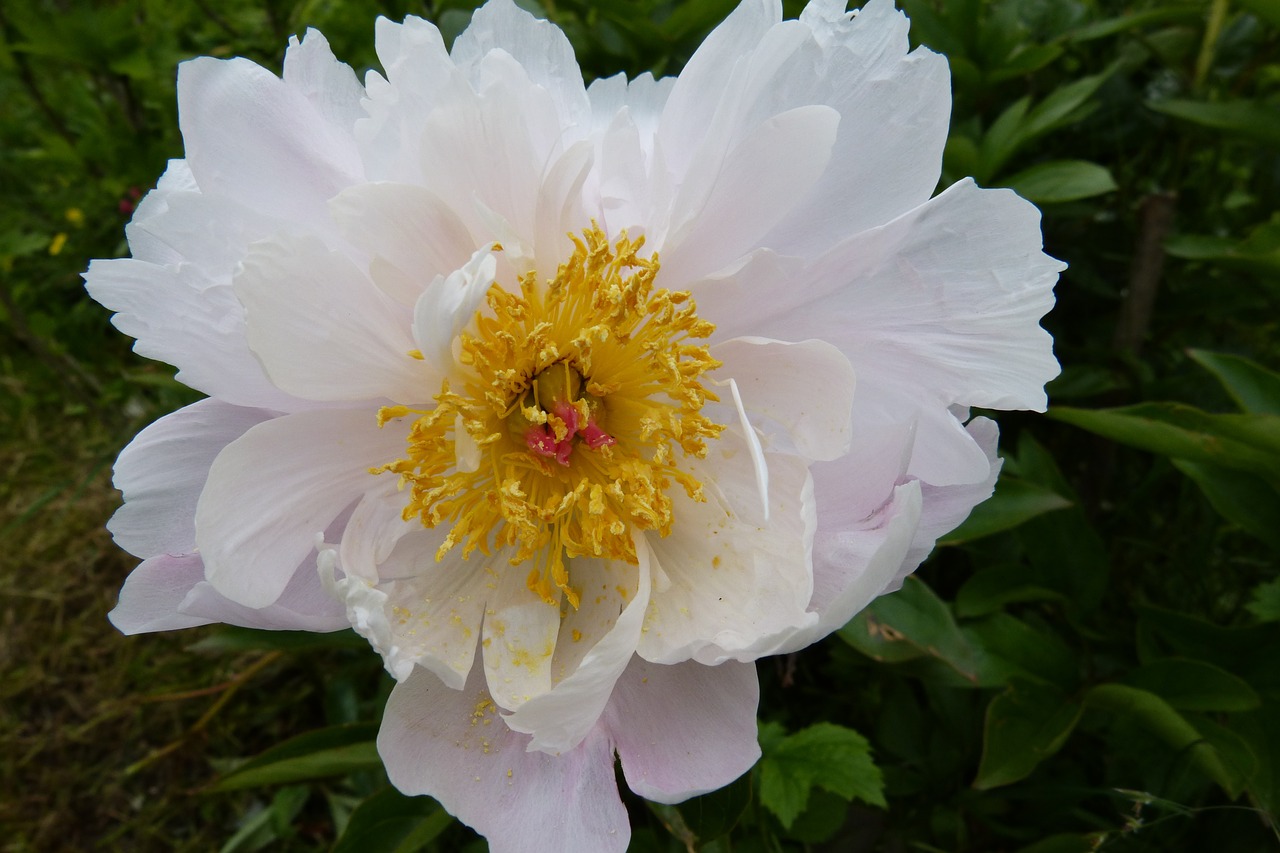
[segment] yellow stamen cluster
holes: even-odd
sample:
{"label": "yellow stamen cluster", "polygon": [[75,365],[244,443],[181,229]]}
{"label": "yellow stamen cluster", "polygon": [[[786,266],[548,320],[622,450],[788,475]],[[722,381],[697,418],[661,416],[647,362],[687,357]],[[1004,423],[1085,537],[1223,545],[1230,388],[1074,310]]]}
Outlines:
{"label": "yellow stamen cluster", "polygon": [[[431,411],[419,412],[402,406],[384,407],[378,421],[419,413],[407,436],[407,457],[372,470],[396,473],[411,492],[404,519],[419,518],[424,526],[452,525],[436,557],[461,544],[464,554],[513,548],[512,565],[531,562],[527,586],[550,604],[558,601],[557,589],[576,608],[579,594],[571,585],[564,558],[583,556],[637,562],[631,528],[669,534],[673,519],[669,486],[677,482],[691,499],[702,500],[702,484],[678,467],[677,451],[700,459],[722,428],[700,413],[705,401],[718,399],[699,382],[702,374],[719,366],[704,344],[689,342],[710,336],[715,325],[699,319],[688,293],[653,289],[659,259],[636,257],[644,242],[622,236],[612,246],[598,226],[571,238],[576,249],[551,282],[540,282],[534,272],[521,276],[518,296],[493,283],[469,331],[460,336],[460,360],[465,378],[457,388],[446,381]],[[575,438],[565,423],[535,398],[551,386],[564,393],[584,424],[590,417],[614,442],[593,448]],[[534,452],[521,431],[543,423],[554,441],[575,441],[565,461]],[[461,464],[456,448],[461,430],[480,452],[479,466]]]}

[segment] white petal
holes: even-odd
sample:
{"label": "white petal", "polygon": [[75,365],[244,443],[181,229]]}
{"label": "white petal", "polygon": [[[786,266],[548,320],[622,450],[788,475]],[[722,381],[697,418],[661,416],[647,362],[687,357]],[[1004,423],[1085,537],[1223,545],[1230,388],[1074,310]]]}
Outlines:
{"label": "white petal", "polygon": [[689,464],[690,473],[702,482],[708,498],[703,504],[690,500],[681,491],[673,494],[675,524],[669,537],[648,536],[656,577],[661,569],[671,584],[654,590],[638,652],[654,663],[675,663],[690,659],[712,664],[728,660],[751,660],[771,652],[782,639],[814,623],[818,617],[807,611],[812,593],[811,546],[816,522],[811,483],[803,458],[767,453],[770,476],[770,522],[762,518],[754,474],[744,437],[728,429],[711,445],[707,460]]}
{"label": "white petal", "polygon": [[349,66],[337,60],[324,36],[317,30],[309,28],[301,41],[291,35],[283,66],[283,79],[287,85],[304,96],[336,130],[344,130],[349,133],[357,121],[366,116],[360,104],[365,93],[355,74]]}
{"label": "white petal", "polygon": [[465,327],[474,322],[477,310],[484,304],[486,295],[495,278],[497,266],[492,247],[484,247],[473,254],[468,262],[458,270],[437,277],[422,293],[415,306],[412,328],[414,341],[426,364],[442,376],[449,376],[454,370],[453,342]]}
{"label": "white petal", "polygon": [[579,619],[566,618],[560,634],[560,643],[587,647],[586,654],[557,655],[552,666],[570,671],[548,693],[532,698],[506,717],[507,725],[514,730],[534,736],[528,748],[554,754],[575,748],[586,737],[604,709],[616,681],[626,668],[639,643],[650,592],[649,556],[644,539],[636,538],[638,567],[625,566],[634,576],[632,590],[619,614],[609,590],[604,590],[605,603],[597,602],[593,594],[597,587],[605,586],[625,564],[604,567],[596,560],[574,560],[570,575],[575,584],[581,583],[583,598]]}
{"label": "white petal", "polygon": [[212,620],[181,613],[178,608],[191,589],[204,580],[204,567],[198,555],[174,556],[162,555],[144,561],[130,573],[121,590],[118,604],[107,616],[116,628],[126,635],[179,629],[208,624]]}
{"label": "white petal", "polygon": [[714,345],[710,353],[725,365],[717,372],[734,378],[752,424],[769,436],[769,449],[793,451],[813,460],[831,460],[850,451],[851,423],[855,377],[847,358],[835,346],[816,340],[790,343],[759,338],[737,338]]}
{"label": "white petal", "polygon": [[196,510],[196,542],[205,563],[207,578],[219,593],[248,607],[263,607],[275,601],[287,586],[295,568],[313,551],[315,536],[376,485],[369,468],[394,460],[404,452],[404,433],[391,427],[379,431],[373,411],[336,410],[291,414],[259,424],[226,447],[215,460]]}
{"label": "white petal", "polygon": [[470,673],[488,598],[494,592],[499,571],[506,569],[505,559],[474,554],[464,561],[456,548],[437,561],[436,554],[448,530],[442,529],[417,529],[399,539],[390,555],[379,567],[378,590],[383,594],[390,637],[382,650],[389,670],[402,678],[415,663],[435,674],[451,688],[460,689]]}
{"label": "white petal", "polygon": [[779,653],[799,650],[843,626],[892,582],[908,551],[920,517],[920,484],[912,480],[896,488],[890,501],[871,517],[852,527],[829,532],[820,531],[814,541],[814,591],[811,606],[820,617],[814,625],[797,633],[777,649]]}
{"label": "white petal", "polygon": [[809,105],[773,115],[744,137],[720,163],[700,162],[694,169],[707,175],[704,182],[687,181],[674,201],[670,231],[661,237],[663,274],[676,282],[694,281],[735,261],[759,245],[759,241],[821,177],[829,159],[840,118],[834,110],[822,105]]}
{"label": "white petal", "polygon": [[602,721],[618,751],[627,784],[634,793],[654,802],[674,803],[721,788],[748,771],[759,757],[756,720],[759,689],[754,664],[729,662],[711,668],[693,662],[668,666],[651,664],[637,657],[618,681]]}
{"label": "white petal", "polygon": [[328,250],[314,238],[282,236],[253,245],[235,281],[235,293],[245,307],[248,343],[275,385],[292,394],[317,401],[353,401],[384,398],[410,404],[429,400],[438,390],[438,378],[408,354],[416,347],[410,333],[411,320],[408,311],[378,290],[360,269],[342,255]]}
{"label": "white petal", "polygon": [[107,525],[118,545],[133,554],[145,558],[164,554],[181,555],[195,550],[195,508],[214,459],[224,447],[255,425],[271,417],[267,411],[232,406],[218,400],[206,399],[166,416],[144,429],[121,453],[115,464],[113,483],[123,494],[125,502]]}
{"label": "white petal", "polygon": [[326,593],[317,574],[315,555],[310,553],[294,571],[285,589],[276,601],[262,608],[250,608],[230,600],[220,594],[206,581],[195,584],[180,605],[181,612],[215,622],[264,630],[299,630],[317,632],[333,632],[349,628],[349,622],[341,606]]}
{"label": "white petal", "polygon": [[375,283],[398,302],[411,307],[431,280],[438,275],[447,275],[465,264],[477,243],[455,213],[427,188],[384,182],[363,184],[347,189],[333,199],[330,206],[333,217],[344,236],[372,258],[370,272]]}
{"label": "white petal", "polygon": [[236,199],[250,207],[295,222],[322,225],[327,218],[326,201],[339,191],[362,178],[362,169],[351,129],[339,129],[301,92],[260,67],[244,59],[218,60],[205,57],[182,63],[178,76],[179,121],[190,169],[202,191]]}
{"label": "white petal", "polygon": [[534,697],[546,693],[552,687],[552,663],[560,625],[560,609],[558,604],[549,604],[528,589],[526,582],[529,566],[496,565],[495,588],[488,597],[482,635],[484,668],[489,692],[496,703],[506,710],[514,710]]}
{"label": "white petal", "polygon": [[603,732],[594,732],[576,748],[558,756],[525,751],[529,737],[508,730],[489,698],[477,670],[462,691],[448,689],[428,673],[420,671],[395,687],[388,702],[377,744],[392,784],[409,795],[425,794],[435,798],[450,812],[485,836],[493,853],[624,853],[630,839],[630,826],[615,785],[613,748]]}
{"label": "white petal", "polygon": [[[590,110],[582,77],[572,47],[561,29],[547,21],[537,19],[508,0],[499,0],[486,4],[475,13],[469,26],[455,41],[451,55],[456,64],[464,70],[474,70],[491,50],[503,50],[523,66],[531,81],[549,92],[563,127],[585,124]],[[482,81],[473,77],[473,84],[478,88]]]}

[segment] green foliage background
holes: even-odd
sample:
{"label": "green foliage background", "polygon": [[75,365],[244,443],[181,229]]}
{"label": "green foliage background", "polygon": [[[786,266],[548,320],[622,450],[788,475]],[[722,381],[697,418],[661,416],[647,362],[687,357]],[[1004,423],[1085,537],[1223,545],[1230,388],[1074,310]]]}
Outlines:
{"label": "green foliage background", "polygon": [[[760,663],[763,761],[732,787],[673,808],[630,799],[636,851],[1245,851],[1279,849],[1280,773],[1280,383],[1280,7],[1275,0],[905,0],[914,39],[949,56],[956,94],[943,184],[970,174],[985,186],[1011,186],[1043,207],[1046,251],[1070,263],[1047,323],[1064,366],[1049,415],[1000,414],[1005,465],[996,495],[944,543],[917,576],[823,643],[799,655]],[[79,283],[88,258],[124,255],[123,227],[133,206],[180,150],[174,94],[174,65],[190,55],[245,56],[277,70],[288,36],[315,25],[356,69],[373,67],[372,19],[422,13],[456,36],[474,3],[397,0],[0,1],[0,635],[0,820],[4,849],[482,851],[483,843],[425,798],[406,799],[387,787],[370,740],[389,686],[376,658],[354,635],[304,636],[215,628],[126,640],[104,620],[131,562],[101,530],[117,499],[108,482],[113,454],[146,422],[193,399],[164,366],[135,358]],[[732,4],[725,0],[527,0],[566,30],[588,75],[675,71]]]}

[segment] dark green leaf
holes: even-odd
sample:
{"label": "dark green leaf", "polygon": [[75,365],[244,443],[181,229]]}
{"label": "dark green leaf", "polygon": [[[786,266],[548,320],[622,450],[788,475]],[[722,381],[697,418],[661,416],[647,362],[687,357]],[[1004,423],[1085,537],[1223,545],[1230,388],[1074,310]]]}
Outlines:
{"label": "dark green leaf", "polygon": [[1069,501],[1045,487],[1012,477],[1002,476],[991,498],[977,505],[967,519],[957,528],[942,538],[939,544],[952,545],[974,540],[1019,526],[1030,519],[1042,514],[1071,506]]}
{"label": "dark green leaf", "polygon": [[453,818],[444,811],[435,800],[425,797],[408,797],[388,786],[367,798],[353,812],[345,830],[333,848],[332,853],[412,853],[420,849],[435,838],[453,822]]}
{"label": "dark green leaf", "polygon": [[1109,170],[1096,163],[1080,160],[1057,160],[1036,165],[1004,179],[1004,184],[1031,201],[1042,204],[1068,202],[1101,195],[1115,190],[1117,186]]}
{"label": "dark green leaf", "polygon": [[1260,584],[1254,588],[1251,594],[1251,600],[1245,607],[1261,622],[1280,622],[1280,578]]}
{"label": "dark green leaf", "polygon": [[1020,563],[996,565],[979,570],[966,581],[957,592],[954,608],[959,617],[983,616],[999,611],[1007,604],[1034,601],[1065,601],[1067,597],[1063,592],[1035,584],[1035,573]]}
{"label": "dark green leaf", "polygon": [[1280,493],[1267,482],[1250,473],[1215,465],[1176,459],[1173,464],[1196,483],[1214,509],[1225,518],[1280,552]]}
{"label": "dark green leaf", "polygon": [[881,661],[896,662],[927,656],[941,660],[970,682],[978,684],[977,665],[973,650],[958,628],[946,604],[937,597],[924,582],[913,576],[905,579],[902,589],[892,594],[879,597],[857,618],[841,629],[840,636],[864,654]]}
{"label": "dark green leaf", "polygon": [[285,783],[344,775],[355,771],[378,768],[381,764],[374,741],[377,727],[369,723],[331,727],[303,734],[269,749],[249,760],[221,778],[211,788],[218,791]]}
{"label": "dark green leaf", "polygon": [[829,723],[819,723],[789,736],[765,750],[760,763],[760,801],[788,829],[807,805],[811,788],[817,786],[848,800],[857,799],[870,804],[885,807],[881,771],[873,764],[867,740],[855,731]]}
{"label": "dark green leaf", "polygon": [[1255,362],[1239,356],[1192,349],[1188,353],[1194,360],[1213,374],[1244,412],[1280,415],[1280,374],[1263,367]]}
{"label": "dark green leaf", "polygon": [[983,790],[1019,781],[1031,773],[1037,765],[1060,749],[1074,728],[1082,712],[1082,706],[1056,688],[1016,681],[993,699],[987,709],[982,755],[974,787]]}
{"label": "dark green leaf", "polygon": [[1127,683],[1158,695],[1174,708],[1196,711],[1245,711],[1257,708],[1261,701],[1257,693],[1242,679],[1206,662],[1194,660],[1169,658],[1150,662],[1128,674],[1125,679]]}
{"label": "dark green leaf", "polygon": [[220,625],[206,637],[192,644],[190,648],[195,651],[217,653],[252,651],[296,651],[341,648],[368,648],[368,642],[349,630],[321,633],[302,631],[271,631],[224,625]]}
{"label": "dark green leaf", "polygon": [[1194,765],[1234,797],[1243,788],[1245,781],[1234,767],[1229,767],[1217,750],[1189,721],[1158,696],[1148,691],[1120,684],[1103,684],[1090,689],[1086,695],[1086,704],[1091,709],[1132,716],[1146,729],[1170,746],[1175,752],[1188,754]]}
{"label": "dark green leaf", "polygon": [[1214,129],[1271,143],[1280,143],[1280,112],[1274,104],[1240,99],[1220,102],[1213,102],[1183,99],[1168,99],[1146,103],[1149,108],[1172,117]]}

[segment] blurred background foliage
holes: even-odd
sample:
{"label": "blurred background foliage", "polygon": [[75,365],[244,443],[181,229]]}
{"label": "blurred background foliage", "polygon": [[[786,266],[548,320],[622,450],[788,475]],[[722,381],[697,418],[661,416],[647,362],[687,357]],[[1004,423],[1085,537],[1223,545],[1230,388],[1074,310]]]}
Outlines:
{"label": "blurred background foliage", "polygon": [[[1000,414],[1004,467],[996,496],[947,540],[900,593],[880,599],[837,635],[800,655],[760,662],[763,761],[730,788],[672,808],[629,798],[636,851],[1243,851],[1280,849],[1280,492],[1280,5],[1274,0],[903,0],[915,40],[949,56],[956,94],[943,185],[970,174],[985,186],[1011,186],[1043,207],[1046,251],[1069,262],[1048,326],[1064,366],[1049,415]],[[146,422],[194,399],[165,366],[136,358],[79,282],[89,258],[125,255],[123,225],[170,158],[181,156],[174,93],[175,63],[195,55],[246,56],[277,71],[288,36],[316,26],[358,72],[373,66],[372,19],[426,14],[451,38],[465,26],[474,2],[405,0],[1,0],[0,5],[0,714],[0,821],[3,849],[483,851],[483,843],[425,798],[406,799],[387,787],[371,741],[389,684],[375,655],[351,633],[311,636],[213,628],[126,640],[104,620],[131,562],[101,529],[118,499],[108,480],[113,455]],[[732,0],[521,0],[565,29],[588,75],[676,73]]]}

